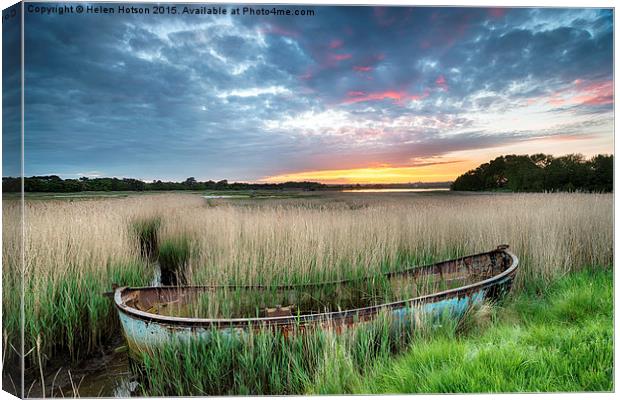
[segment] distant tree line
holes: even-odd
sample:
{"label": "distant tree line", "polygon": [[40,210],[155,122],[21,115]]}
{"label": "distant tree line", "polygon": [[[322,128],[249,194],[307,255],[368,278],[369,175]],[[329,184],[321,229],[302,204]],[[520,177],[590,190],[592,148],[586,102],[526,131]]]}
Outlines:
{"label": "distant tree line", "polygon": [[532,155],[511,155],[501,156],[472,170],[458,177],[451,186],[451,190],[470,191],[503,190],[517,192],[569,191],[609,192],[613,191],[613,155],[597,155],[589,159],[580,154],[572,154],[560,157],[542,154]]}
{"label": "distant tree line", "polygon": [[[163,191],[172,190],[280,190],[288,189],[307,190],[325,189],[326,185],[315,182],[256,183],[230,183],[226,180],[214,181],[210,180],[205,182],[197,181],[193,176],[182,182],[178,182],[155,180],[151,182],[145,182],[141,180],[128,178],[90,178],[84,177],[77,179],[63,179],[55,175],[49,176],[36,176],[24,178],[24,191],[29,192],[71,192],[94,191],[144,191],[159,190]],[[21,178],[9,177],[3,177],[2,182],[3,192],[21,192]]]}

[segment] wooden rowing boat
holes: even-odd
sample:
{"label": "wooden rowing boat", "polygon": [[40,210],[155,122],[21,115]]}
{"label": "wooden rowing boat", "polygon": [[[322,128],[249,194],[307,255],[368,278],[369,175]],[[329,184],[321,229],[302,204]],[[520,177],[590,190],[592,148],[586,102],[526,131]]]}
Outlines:
{"label": "wooden rowing boat", "polygon": [[518,258],[508,250],[508,245],[501,245],[491,251],[381,275],[391,283],[425,281],[444,289],[428,294],[411,296],[402,300],[363,306],[317,312],[295,308],[295,303],[286,306],[268,305],[260,316],[235,316],[227,318],[203,318],[169,315],[162,311],[166,307],[178,307],[196,300],[196,295],[224,290],[263,291],[267,289],[287,293],[292,302],[299,301],[304,292],[327,286],[346,287],[360,280],[348,280],[300,285],[286,285],[271,287],[257,285],[236,287],[224,286],[143,287],[139,288],[119,287],[114,290],[114,301],[118,311],[123,331],[131,352],[139,352],[152,345],[173,340],[189,340],[208,336],[214,329],[226,332],[241,333],[264,328],[291,331],[298,328],[319,327],[323,328],[351,326],[373,320],[382,312],[401,319],[418,312],[435,314],[448,312],[454,315],[460,315],[469,307],[487,300],[497,300],[510,289],[518,266]]}

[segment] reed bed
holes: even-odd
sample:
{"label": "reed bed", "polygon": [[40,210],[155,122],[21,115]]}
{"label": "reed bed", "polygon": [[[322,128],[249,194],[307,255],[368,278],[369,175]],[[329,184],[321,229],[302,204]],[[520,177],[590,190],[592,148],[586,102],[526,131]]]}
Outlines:
{"label": "reed bed", "polygon": [[181,207],[172,207],[165,217],[161,235],[165,238],[191,234],[196,251],[189,263],[188,280],[194,284],[229,283],[256,284],[268,282],[304,282],[365,276],[457,256],[489,250],[501,243],[508,243],[522,261],[517,286],[530,282],[546,284],[555,277],[588,265],[607,265],[612,261],[613,227],[611,194],[571,194],[449,195],[423,196],[401,196],[342,194],[307,199],[246,202],[218,201],[216,207],[204,207],[189,213]]}
{"label": "reed bed", "polygon": [[[19,253],[21,225],[18,212],[19,202],[5,201],[3,211],[5,234],[3,242],[4,282],[20,282],[9,286],[9,292],[3,296],[3,322],[6,335],[10,343],[19,343],[21,282],[23,276],[25,318],[24,325],[25,351],[27,355],[27,366],[38,365],[41,357],[43,363],[56,354],[68,355],[75,361],[96,349],[104,337],[117,333],[117,322],[109,300],[101,294],[111,289],[113,283],[124,285],[144,285],[151,279],[152,269],[140,256],[140,248],[136,237],[130,233],[130,221],[142,213],[137,202],[133,209],[126,212],[114,202],[102,201],[67,202],[63,201],[27,201],[25,205],[24,243],[25,265],[21,266]],[[43,355],[39,357],[34,349]]]}
{"label": "reed bed", "polygon": [[[395,319],[388,313],[381,314],[374,320],[356,328],[341,327],[338,333],[331,329],[306,329],[300,332],[297,327],[286,333],[266,328],[248,332],[242,335],[214,330],[205,339],[188,341],[174,341],[162,346],[154,346],[141,354],[142,391],[144,395],[158,396],[267,395],[287,395],[304,393],[313,386],[321,383],[325,386],[337,383],[341,393],[346,392],[349,385],[360,383],[354,379],[372,363],[382,360],[406,348],[412,341],[440,334],[451,337],[476,323],[483,306],[470,309],[462,319],[456,319],[447,312],[429,316],[411,311],[417,318]],[[180,375],[179,379],[168,379]]]}
{"label": "reed bed", "polygon": [[[181,271],[183,282],[190,284],[290,284],[365,277],[449,258],[490,250],[502,243],[508,243],[521,262],[515,290],[528,286],[542,289],[559,277],[587,266],[604,266],[612,264],[613,244],[613,197],[609,194],[443,194],[439,195],[320,193],[315,196],[293,199],[253,199],[207,200],[196,195],[166,194],[131,196],[125,198],[70,201],[44,200],[25,200],[25,266],[22,272],[20,249],[21,224],[18,201],[5,200],[3,207],[4,229],[3,252],[3,317],[5,341],[18,350],[20,286],[23,272],[25,291],[25,346],[28,366],[37,367],[56,354],[69,354],[76,361],[98,347],[107,335],[118,335],[118,326],[110,300],[100,295],[115,283],[122,285],[145,285],[153,280],[155,257]],[[233,294],[227,298],[242,298]]]}

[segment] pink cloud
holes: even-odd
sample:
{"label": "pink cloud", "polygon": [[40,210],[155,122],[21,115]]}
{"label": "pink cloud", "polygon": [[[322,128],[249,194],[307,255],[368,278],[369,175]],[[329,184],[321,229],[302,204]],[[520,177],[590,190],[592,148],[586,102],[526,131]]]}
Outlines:
{"label": "pink cloud", "polygon": [[613,81],[609,80],[608,81],[594,82],[585,85],[581,80],[577,85],[580,94],[572,98],[572,102],[590,105],[602,105],[613,104],[614,87],[613,86]]}
{"label": "pink cloud", "polygon": [[435,82],[439,88],[440,87],[442,90],[447,91],[448,91],[448,86],[445,79],[443,75],[439,75]]}
{"label": "pink cloud", "polygon": [[372,67],[368,66],[353,66],[353,68],[355,71],[362,72],[368,72],[372,70]]}
{"label": "pink cloud", "polygon": [[335,61],[342,61],[347,60],[352,58],[352,55],[347,53],[348,54],[334,54],[330,55],[330,59],[334,60]]}
{"label": "pink cloud", "polygon": [[553,106],[570,105],[604,105],[613,104],[613,100],[614,90],[612,80],[600,81],[585,81],[581,79],[575,79],[572,85],[556,91],[545,97],[534,99],[536,100],[540,99]]}
{"label": "pink cloud", "polygon": [[428,96],[428,92],[421,94],[415,94],[411,95],[404,91],[398,91],[390,90],[386,91],[369,93],[360,91],[351,91],[347,93],[347,97],[342,103],[349,104],[370,101],[392,100],[398,104],[408,100],[411,101],[416,101],[424,98]]}
{"label": "pink cloud", "polygon": [[613,104],[613,95],[601,95],[603,96],[598,96],[590,98],[584,100],[583,104],[594,105],[602,105]]}
{"label": "pink cloud", "polygon": [[331,41],[328,48],[335,49],[342,47],[343,45],[344,44],[342,40],[338,39],[335,39]]}
{"label": "pink cloud", "polygon": [[547,103],[551,105],[558,106],[565,104],[566,100],[561,97],[560,93],[553,93],[549,99],[548,99]]}
{"label": "pink cloud", "polygon": [[366,93],[362,91],[350,91],[346,94],[350,97],[355,97],[364,96]]}

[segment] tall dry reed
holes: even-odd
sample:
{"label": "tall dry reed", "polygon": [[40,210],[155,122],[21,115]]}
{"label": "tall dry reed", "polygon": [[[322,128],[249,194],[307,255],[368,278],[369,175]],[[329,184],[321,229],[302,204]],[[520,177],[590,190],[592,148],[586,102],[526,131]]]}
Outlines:
{"label": "tall dry reed", "polygon": [[261,201],[220,201],[215,207],[195,206],[193,200],[190,207],[171,206],[163,218],[162,238],[190,234],[197,253],[191,263],[191,280],[195,283],[226,283],[233,279],[248,283],[274,279],[285,280],[321,277],[341,278],[352,273],[371,274],[380,270],[394,270],[409,265],[493,249],[497,244],[508,243],[522,261],[517,284],[534,281],[547,282],[555,276],[590,265],[609,265],[612,261],[613,231],[612,196],[607,194],[524,194],[405,196],[384,195],[337,194],[308,199]]}

